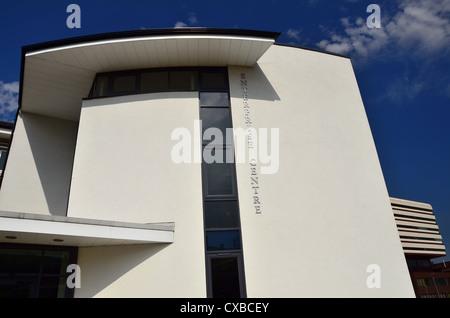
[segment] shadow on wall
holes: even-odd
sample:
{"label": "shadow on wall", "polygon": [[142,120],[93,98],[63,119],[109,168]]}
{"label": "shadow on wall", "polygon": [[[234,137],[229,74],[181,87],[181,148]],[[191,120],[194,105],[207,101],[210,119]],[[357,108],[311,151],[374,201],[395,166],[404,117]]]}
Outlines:
{"label": "shadow on wall", "polygon": [[[174,91],[172,92],[159,92],[149,93],[133,94],[113,96],[103,97],[98,98],[86,99],[83,104],[83,108],[90,107],[104,106],[108,106],[125,103],[136,102],[146,102],[155,100],[176,99],[181,99],[198,98],[198,91]],[[127,105],[128,108],[131,105]]]}
{"label": "shadow on wall", "polygon": [[[240,73],[245,73],[247,80],[249,99],[263,100],[268,101],[273,101],[280,100],[279,96],[259,65],[257,64],[252,67],[245,68],[239,67],[238,70],[234,70],[233,67],[230,67],[230,73],[234,71],[238,72],[237,77],[238,75],[240,80]],[[234,88],[236,89],[232,89],[230,93],[232,98],[242,98],[242,89],[238,89]],[[232,88],[233,84],[241,86],[240,82],[236,83],[229,83]],[[237,81],[237,78],[233,79],[230,75],[230,81]]]}
{"label": "shadow on wall", "polygon": [[[78,264],[80,267],[81,277],[80,282],[81,288],[75,290],[75,297],[79,298],[104,297],[148,297],[141,289],[150,288],[160,288],[161,284],[155,284],[152,278],[156,277],[160,281],[165,279],[161,276],[161,272],[168,272],[160,270],[156,267],[148,267],[144,270],[142,275],[139,275],[139,271],[131,273],[135,268],[169,246],[168,244],[146,244],[144,245],[110,246],[106,247],[94,247],[80,248],[78,254]],[[128,273],[131,275],[125,285],[121,285],[114,289],[111,289],[111,293],[97,295]],[[152,294],[158,294],[158,290]],[[134,289],[131,291],[126,288]],[[159,287],[150,287],[157,285]]]}
{"label": "shadow on wall", "polygon": [[31,114],[22,113],[21,115],[32,154],[38,173],[41,186],[45,196],[45,200],[48,207],[48,211],[51,215],[62,216],[66,216],[72,169],[77,135],[78,123],[70,121],[57,119]]}

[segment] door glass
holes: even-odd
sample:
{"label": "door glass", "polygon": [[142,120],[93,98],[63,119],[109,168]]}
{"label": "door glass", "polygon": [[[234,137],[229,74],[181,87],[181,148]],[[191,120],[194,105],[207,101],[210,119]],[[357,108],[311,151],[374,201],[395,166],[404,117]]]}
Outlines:
{"label": "door glass", "polygon": [[214,298],[240,298],[240,288],[238,268],[238,262],[237,257],[230,257],[228,258],[211,258],[211,263],[212,293]]}

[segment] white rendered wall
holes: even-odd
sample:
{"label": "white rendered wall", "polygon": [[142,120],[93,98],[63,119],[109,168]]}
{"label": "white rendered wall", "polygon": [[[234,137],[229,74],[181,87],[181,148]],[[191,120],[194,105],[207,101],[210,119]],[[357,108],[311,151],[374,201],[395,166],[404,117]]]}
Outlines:
{"label": "white rendered wall", "polygon": [[75,145],[78,123],[23,112],[17,119],[16,125],[0,194],[0,210],[16,212],[65,216],[66,214]]}
{"label": "white rendered wall", "polygon": [[194,121],[199,119],[198,92],[180,92],[175,93],[160,93],[114,97],[84,101],[81,113],[68,212],[67,216],[142,223],[175,222],[174,243],[119,247],[80,248],[78,261],[82,274],[82,288],[76,290],[75,297],[206,297],[206,291],[202,198],[201,163],[176,164],[171,160],[172,147],[179,142],[171,139],[172,131],[177,128],[186,127],[194,139]]}
{"label": "white rendered wall", "polygon": [[[244,162],[237,165],[237,170],[247,297],[415,297],[395,223],[378,157],[353,70],[349,59],[296,48],[276,46],[271,47],[254,68],[229,67],[234,128],[246,128],[242,89],[240,82],[241,72],[247,76],[249,112],[253,128],[279,128],[279,171],[274,174],[260,174],[262,163],[258,163],[259,185],[258,197],[261,203],[261,214],[255,214],[250,165]],[[366,272],[371,263],[380,268],[380,288],[369,288],[366,281],[373,272]]]}

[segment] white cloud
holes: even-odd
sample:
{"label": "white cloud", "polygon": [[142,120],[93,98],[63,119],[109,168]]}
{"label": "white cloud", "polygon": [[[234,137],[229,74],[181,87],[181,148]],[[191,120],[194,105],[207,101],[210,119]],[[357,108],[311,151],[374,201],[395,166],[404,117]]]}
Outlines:
{"label": "white cloud", "polygon": [[17,111],[18,105],[19,82],[6,83],[0,82],[0,117],[11,117]]}
{"label": "white cloud", "polygon": [[287,36],[290,38],[297,40],[300,40],[300,35],[299,37],[300,32],[299,30],[293,29],[289,29],[287,32]]}
{"label": "white cloud", "polygon": [[174,27],[177,28],[187,27],[188,25],[185,23],[181,21],[179,21],[175,23]]}
{"label": "white cloud", "polygon": [[340,35],[334,32],[330,32],[329,39],[325,39],[317,43],[317,46],[327,51],[343,54],[355,53],[358,57],[365,57],[375,54],[385,47],[389,44],[397,45],[402,48],[410,49],[414,48],[416,53],[427,53],[438,52],[443,49],[450,47],[450,19],[447,18],[450,14],[450,1],[446,0],[399,0],[399,12],[391,18],[383,16],[383,7],[381,7],[381,28],[368,28],[366,21],[359,17],[353,24],[348,17],[341,19],[341,23],[344,28],[345,35]]}
{"label": "white cloud", "polygon": [[181,28],[190,26],[194,26],[198,24],[199,22],[195,13],[193,12],[189,12],[187,17],[188,23],[187,23],[183,21],[177,21],[174,26],[176,28]]}
{"label": "white cloud", "polygon": [[188,21],[190,25],[197,25],[199,22],[197,18],[195,13],[191,12],[188,17]]}
{"label": "white cloud", "polygon": [[400,4],[401,10],[386,27],[392,39],[396,41],[403,47],[412,47],[414,46],[427,53],[438,51],[450,45],[450,2],[447,0],[402,0]]}

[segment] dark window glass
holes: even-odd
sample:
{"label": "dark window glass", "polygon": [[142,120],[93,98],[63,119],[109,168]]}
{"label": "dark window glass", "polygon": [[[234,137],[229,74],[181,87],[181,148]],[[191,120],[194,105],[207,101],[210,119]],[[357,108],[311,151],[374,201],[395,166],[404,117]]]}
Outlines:
{"label": "dark window glass", "polygon": [[107,96],[108,94],[108,76],[97,76],[96,81],[95,79],[92,95],[92,97],[96,97]]}
{"label": "dark window glass", "polygon": [[228,93],[224,92],[200,92],[200,106],[229,106],[229,102]]}
{"label": "dark window glass", "polygon": [[236,257],[232,257],[228,258],[211,258],[211,270],[212,292],[214,298],[239,298],[240,296],[239,271],[238,273],[238,262]]}
{"label": "dark window glass", "polygon": [[6,162],[6,160],[7,152],[5,151],[1,151],[0,154],[0,170],[3,170],[5,166]]}
{"label": "dark window glass", "polygon": [[198,76],[196,71],[170,71],[170,88],[171,90],[175,90],[188,91],[197,90],[198,85],[197,82],[198,82],[197,78]]}
{"label": "dark window glass", "polygon": [[227,90],[227,83],[225,74],[222,72],[204,72],[202,75],[202,90]]}
{"label": "dark window glass", "polygon": [[53,274],[64,275],[69,264],[69,251],[54,251],[48,250],[44,252],[43,265],[43,274]]}
{"label": "dark window glass", "polygon": [[[226,138],[227,128],[231,128],[231,124],[230,113],[229,109],[225,108],[202,108],[200,112],[202,123],[202,136],[206,129],[211,128],[216,128],[220,130],[222,134],[222,141],[219,141],[219,143],[224,144],[226,143]],[[204,143],[209,143],[208,140],[204,140]],[[229,131],[231,134],[230,138],[232,135],[232,132]],[[228,140],[231,142],[233,140]]]}
{"label": "dark window glass", "polygon": [[113,79],[112,90],[114,94],[127,93],[131,93],[136,91],[136,75],[117,75],[113,77]]}
{"label": "dark window glass", "polygon": [[45,276],[40,279],[39,293],[38,297],[41,298],[57,298],[58,294],[59,285],[60,279],[60,277],[56,276],[45,277]]}
{"label": "dark window glass", "polygon": [[141,74],[140,83],[140,93],[163,92],[168,91],[169,82],[168,77],[168,72],[166,71],[156,72],[146,72]]}
{"label": "dark window glass", "polygon": [[73,297],[73,290],[68,288],[66,285],[67,278],[70,274],[66,272],[68,264],[77,263],[72,253],[73,249],[60,249],[22,248],[6,247],[0,249],[0,298],[11,298],[62,297]]}
{"label": "dark window glass", "polygon": [[207,251],[211,251],[236,250],[241,248],[240,236],[238,230],[226,230],[222,231],[206,231]]}
{"label": "dark window glass", "polygon": [[207,196],[216,195],[233,195],[232,178],[232,163],[211,163],[206,165],[207,181]]}
{"label": "dark window glass", "polygon": [[39,273],[41,257],[41,250],[23,250],[19,249],[15,250],[5,249],[0,249],[0,274],[7,274],[13,272],[20,274],[37,274]]}
{"label": "dark window glass", "polygon": [[0,278],[0,299],[9,298],[31,298],[36,295],[37,287],[37,277],[30,277],[26,278],[21,277],[17,278]]}
{"label": "dark window glass", "polygon": [[209,201],[205,203],[205,228],[229,228],[238,227],[238,210],[236,201]]}
{"label": "dark window glass", "polygon": [[438,286],[446,286],[448,285],[447,282],[446,278],[435,278],[436,284]]}

